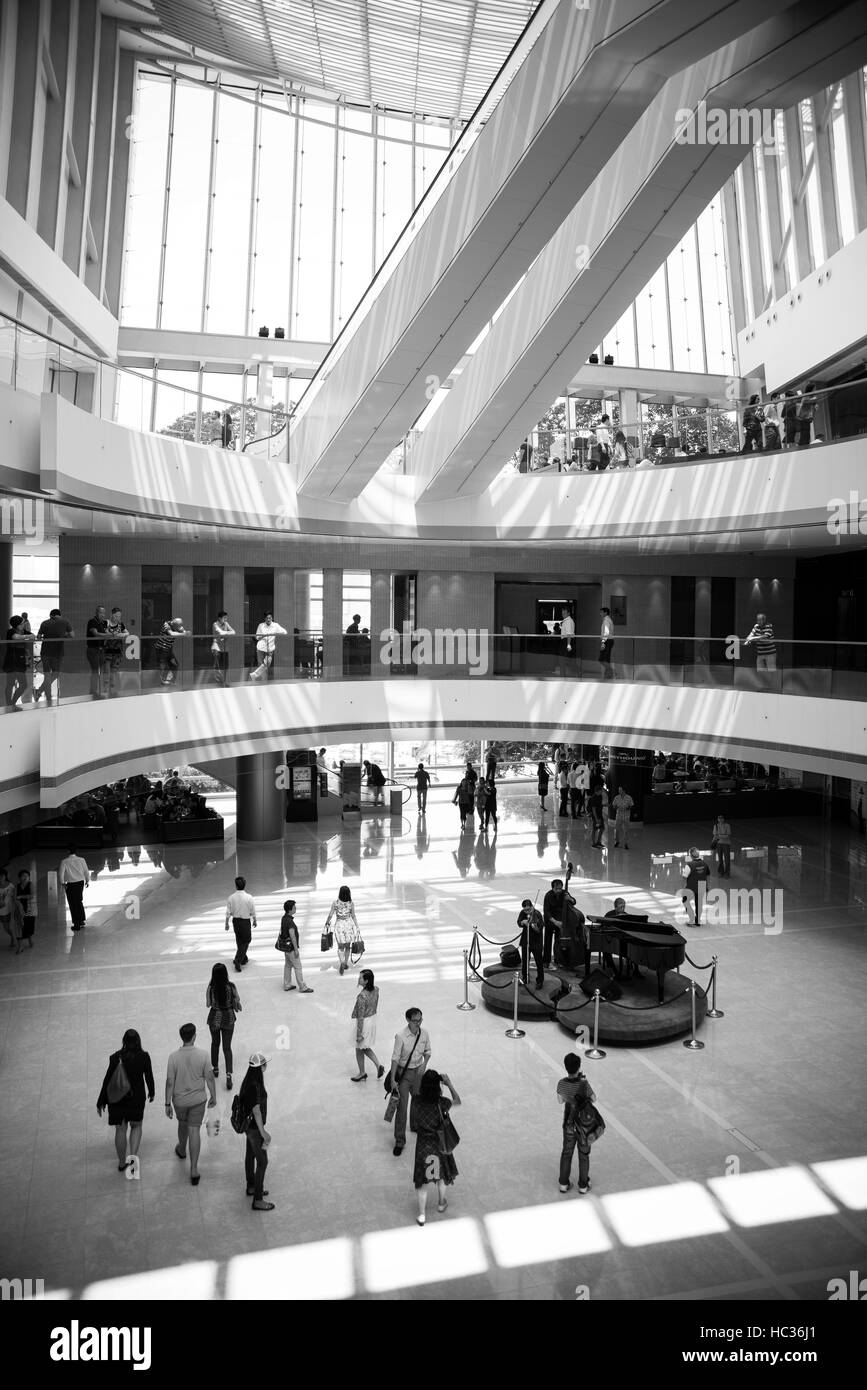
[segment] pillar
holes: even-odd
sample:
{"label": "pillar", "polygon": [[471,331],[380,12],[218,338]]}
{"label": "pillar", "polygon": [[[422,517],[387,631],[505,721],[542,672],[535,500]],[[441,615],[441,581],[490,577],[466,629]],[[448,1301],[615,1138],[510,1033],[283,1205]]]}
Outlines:
{"label": "pillar", "polygon": [[235,630],[236,636],[229,638],[226,643],[229,656],[230,679],[235,679],[244,674],[244,642],[243,638],[244,616],[244,568],[239,566],[225,566],[223,573],[223,608],[227,611],[230,624]]}
{"label": "pillar", "polygon": [[323,677],[327,679],[341,678],[343,671],[343,574],[342,569],[324,569],[323,574]]}
{"label": "pillar", "polygon": [[13,543],[9,541],[0,541],[0,619],[3,623],[3,629],[4,635],[8,624],[8,619],[14,613],[13,604]]}
{"label": "pillar", "polygon": [[294,673],[294,614],[295,610],[294,583],[294,570],[278,567],[274,571],[274,610],[275,620],[287,629],[288,636],[278,639],[274,668],[274,679],[290,679]]}
{"label": "pillar", "polygon": [[639,411],[638,392],[633,389],[619,389],[618,396],[620,427],[624,432],[628,440],[634,438],[639,449],[642,443],[641,432],[639,425]]}
{"label": "pillar", "polygon": [[269,362],[260,362],[257,370],[256,423],[255,437],[262,437],[272,432],[272,418],[271,414],[273,394],[273,364]]}
{"label": "pillar", "polygon": [[712,579],[708,576],[697,576],[695,595],[695,636],[698,640],[694,646],[691,661],[698,665],[709,665],[710,656]]}
{"label": "pillar", "polygon": [[236,759],[236,796],[237,816],[236,833],[239,841],[259,842],[282,839],[285,810],[284,805],[285,792],[277,784],[281,758],[278,752],[241,756]]}

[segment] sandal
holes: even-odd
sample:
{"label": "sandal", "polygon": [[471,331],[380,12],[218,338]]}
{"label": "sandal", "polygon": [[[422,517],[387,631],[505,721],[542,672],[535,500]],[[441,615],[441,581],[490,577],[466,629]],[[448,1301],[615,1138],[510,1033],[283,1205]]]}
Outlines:
{"label": "sandal", "polygon": [[448,1206],[448,1201],[445,1199],[442,1203],[437,1205],[437,1212],[441,1213],[445,1212]]}

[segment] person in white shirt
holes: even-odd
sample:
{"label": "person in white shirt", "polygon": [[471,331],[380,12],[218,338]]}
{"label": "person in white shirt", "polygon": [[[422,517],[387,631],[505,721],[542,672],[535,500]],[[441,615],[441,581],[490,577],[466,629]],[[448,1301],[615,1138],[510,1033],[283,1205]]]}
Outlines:
{"label": "person in white shirt", "polygon": [[236,633],[229,621],[226,610],[221,610],[212,626],[212,637],[211,650],[213,657],[213,665],[214,677],[218,685],[226,686],[228,682],[228,652],[226,646],[226,638]]}
{"label": "person in white shirt", "polygon": [[[575,623],[568,609],[564,606],[561,610],[561,616],[559,625],[560,633],[560,660],[565,661],[567,671],[576,654],[575,631]],[[560,674],[560,665],[558,661],[557,673]]]}
{"label": "person in white shirt", "polygon": [[629,849],[627,837],[631,811],[634,805],[634,801],[625,788],[621,786],[612,801],[612,806],[615,812],[615,848],[620,846],[621,838],[625,849]]}
{"label": "person in white shirt", "polygon": [[395,1035],[394,1045],[389,1074],[384,1088],[398,1099],[395,1121],[393,1156],[400,1156],[406,1144],[406,1125],[409,1097],[418,1095],[420,1083],[430,1059],[431,1049],[429,1034],[421,1025],[423,1021],[422,1010],[410,1007],[405,1013],[406,1027]]}
{"label": "person in white shirt", "polygon": [[78,931],[86,925],[86,917],[83,901],[84,887],[90,883],[90,872],[86,861],[78,855],[74,845],[68,845],[66,857],[60,863],[60,882],[64,888],[72,919],[72,931]]}
{"label": "person in white shirt", "polygon": [[273,678],[273,666],[277,636],[287,634],[287,630],[275,622],[272,613],[267,612],[263,622],[258,625],[256,632],[257,643],[256,648],[260,663],[265,669],[269,680]]}
{"label": "person in white shirt", "polygon": [[599,470],[601,471],[607,468],[611,460],[612,450],[610,428],[609,430],[610,419],[608,415],[604,414],[596,428],[596,438],[599,451]]}
{"label": "person in white shirt", "polygon": [[251,895],[245,891],[247,882],[244,877],[238,875],[235,879],[235,892],[231,894],[227,902],[226,913],[225,930],[229,931],[230,919],[233,927],[236,941],[236,952],[234,960],[235,970],[240,973],[243,966],[248,963],[247,951],[251,941],[252,930],[257,926],[255,903]]}
{"label": "person in white shirt", "polygon": [[576,783],[579,794],[579,799],[578,812],[583,817],[585,810],[587,793],[589,789],[589,769],[585,760],[581,759],[577,766],[577,770]]}
{"label": "person in white shirt", "polygon": [[602,617],[600,640],[600,653],[599,660],[603,667],[603,680],[612,680],[611,658],[613,646],[613,624],[609,608],[603,606],[600,610]]}

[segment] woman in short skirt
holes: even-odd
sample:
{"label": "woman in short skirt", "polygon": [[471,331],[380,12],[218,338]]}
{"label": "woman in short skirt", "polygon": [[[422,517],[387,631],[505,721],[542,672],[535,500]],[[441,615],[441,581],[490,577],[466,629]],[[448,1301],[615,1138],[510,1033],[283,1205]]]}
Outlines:
{"label": "woman in short skirt", "polygon": [[380,1062],[373,1049],[376,1032],[376,1017],[379,999],[379,988],[374,985],[374,973],[368,969],[363,969],[358,976],[359,991],[352,1013],[352,1040],[355,1047],[358,1073],[350,1078],[354,1082],[366,1081],[365,1057],[369,1057],[372,1063],[376,1067],[378,1080],[384,1075],[384,1067]]}
{"label": "woman in short skirt", "polygon": [[[141,1138],[146,1089],[149,1104],[154,1100],[155,1086],[150,1056],[143,1050],[139,1033],[133,1029],[127,1029],[123,1036],[121,1049],[111,1054],[97,1102],[97,1111],[100,1116],[108,1107],[108,1123],[115,1129],[115,1143],[118,1162],[118,1172],[137,1162]],[[119,1101],[109,1101],[107,1095],[108,1085],[122,1060],[131,1089]],[[129,1131],[129,1153],[127,1156],[127,1127]]]}
{"label": "woman in short skirt", "polygon": [[[458,1171],[453,1154],[442,1154],[439,1147],[438,1131],[452,1106],[460,1106],[461,1100],[447,1075],[428,1069],[422,1077],[418,1095],[412,1099],[410,1114],[410,1128],[417,1136],[413,1177],[418,1199],[417,1225],[424,1226],[427,1197],[427,1184],[436,1181],[438,1193],[438,1212],[443,1213],[448,1205],[444,1189],[453,1183]],[[442,1085],[447,1087],[451,1095],[451,1100],[442,1097]]]}

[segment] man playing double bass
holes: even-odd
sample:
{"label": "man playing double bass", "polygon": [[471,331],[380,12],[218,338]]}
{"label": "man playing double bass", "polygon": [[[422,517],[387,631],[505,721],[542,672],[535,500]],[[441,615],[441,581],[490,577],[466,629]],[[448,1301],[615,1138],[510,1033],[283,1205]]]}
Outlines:
{"label": "man playing double bass", "polygon": [[568,890],[574,866],[569,862],[565,886],[560,879],[552,881],[552,889],[546,894],[543,904],[546,923],[550,920],[552,933],[559,927],[557,952],[559,965],[576,971],[587,944],[584,915],[576,906],[575,900]]}

